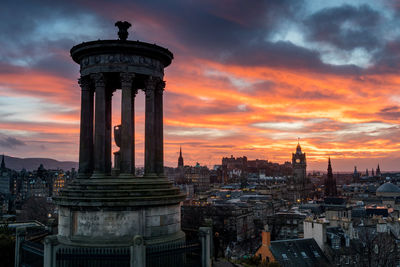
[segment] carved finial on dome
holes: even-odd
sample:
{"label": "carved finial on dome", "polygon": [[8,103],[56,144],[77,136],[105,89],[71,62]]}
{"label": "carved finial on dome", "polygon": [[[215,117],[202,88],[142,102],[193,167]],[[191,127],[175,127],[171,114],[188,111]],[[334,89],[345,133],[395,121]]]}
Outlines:
{"label": "carved finial on dome", "polygon": [[128,27],[129,29],[132,25],[129,22],[125,21],[119,21],[115,23],[115,26],[119,28],[118,35],[120,40],[125,41],[126,41],[129,33],[128,32]]}

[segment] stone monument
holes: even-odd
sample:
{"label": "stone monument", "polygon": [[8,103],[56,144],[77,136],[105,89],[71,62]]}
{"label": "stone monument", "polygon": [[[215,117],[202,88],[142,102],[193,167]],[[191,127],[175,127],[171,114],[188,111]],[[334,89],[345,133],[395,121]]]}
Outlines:
{"label": "stone monument", "polygon": [[[163,79],[165,67],[169,66],[173,58],[173,54],[165,48],[144,42],[127,40],[130,22],[117,22],[119,40],[102,40],[85,42],[71,48],[72,59],[80,65],[81,109],[79,160],[79,177],[63,189],[59,196],[53,198],[58,207],[58,236],[47,237],[45,247],[45,261],[48,266],[57,266],[65,249],[83,248],[87,249],[118,248],[128,248],[143,240],[144,244],[163,244],[182,241],[185,237],[180,224],[180,202],[186,197],[164,176],[163,149],[163,93],[165,86]],[[144,175],[140,177],[135,176],[135,164],[134,111],[135,97],[140,88],[145,94],[145,167]],[[113,91],[122,90],[121,117],[121,124],[114,127],[115,140],[121,151],[115,152],[114,169],[111,162],[112,127],[111,123],[112,99]]]}

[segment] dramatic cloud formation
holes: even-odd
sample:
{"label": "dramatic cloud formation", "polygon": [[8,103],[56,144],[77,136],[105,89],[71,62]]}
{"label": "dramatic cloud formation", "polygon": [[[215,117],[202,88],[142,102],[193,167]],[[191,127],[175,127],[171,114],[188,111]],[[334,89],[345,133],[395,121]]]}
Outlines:
{"label": "dramatic cloud formation", "polygon": [[2,139],[0,139],[0,147],[11,148],[13,148],[17,146],[21,146],[25,145],[25,143],[13,137],[5,137]]}
{"label": "dramatic cloud formation", "polygon": [[[180,144],[183,148],[185,164],[219,165],[223,156],[247,156],[251,159],[260,158],[278,162],[288,161],[300,136],[303,150],[307,153],[308,169],[326,169],[326,159],[330,154],[335,169],[351,171],[356,164],[360,169],[375,168],[379,162],[382,170],[397,170],[400,159],[400,129],[399,124],[400,106],[399,79],[400,62],[400,9],[396,1],[339,0],[287,1],[278,0],[258,1],[223,0],[219,1],[148,0],[144,1],[41,1],[16,1],[3,4],[0,31],[0,139],[1,153],[24,157],[53,157],[60,160],[77,160],[78,155],[80,92],[77,82],[79,68],[68,55],[72,46],[84,41],[116,38],[115,20],[127,20],[134,24],[129,37],[165,46],[174,53],[175,59],[166,72],[165,113],[165,161],[167,166],[176,166]],[[139,93],[136,100],[137,111],[136,122],[137,164],[143,165],[144,102],[143,93]],[[113,124],[119,124],[120,92],[116,92],[113,101]]]}

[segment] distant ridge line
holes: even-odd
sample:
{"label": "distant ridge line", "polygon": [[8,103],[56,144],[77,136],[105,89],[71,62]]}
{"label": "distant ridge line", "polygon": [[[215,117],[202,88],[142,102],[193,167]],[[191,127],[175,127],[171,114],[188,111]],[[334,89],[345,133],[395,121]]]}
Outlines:
{"label": "distant ridge line", "polygon": [[70,161],[59,161],[54,159],[48,158],[21,158],[4,155],[6,167],[10,169],[19,171],[25,169],[29,171],[36,170],[42,163],[45,169],[61,169],[67,171],[73,168],[78,169],[78,162]]}

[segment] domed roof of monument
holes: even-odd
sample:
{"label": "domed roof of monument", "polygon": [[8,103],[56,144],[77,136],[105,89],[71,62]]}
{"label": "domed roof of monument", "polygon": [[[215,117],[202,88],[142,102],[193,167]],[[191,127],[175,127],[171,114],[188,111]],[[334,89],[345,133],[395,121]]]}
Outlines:
{"label": "domed roof of monument", "polygon": [[397,186],[389,182],[383,184],[379,187],[378,188],[376,191],[377,192],[385,192],[389,193],[400,192],[400,188]]}
{"label": "domed roof of monument", "polygon": [[128,22],[124,21],[124,22],[119,21],[115,24],[119,29],[118,33],[119,39],[115,40],[101,40],[84,42],[71,48],[70,52],[71,56],[76,63],[80,64],[82,59],[90,55],[103,55],[101,54],[111,55],[128,54],[155,58],[163,63],[165,68],[172,63],[173,55],[168,49],[157,45],[144,42],[127,40],[128,34],[128,28],[132,25]]}

